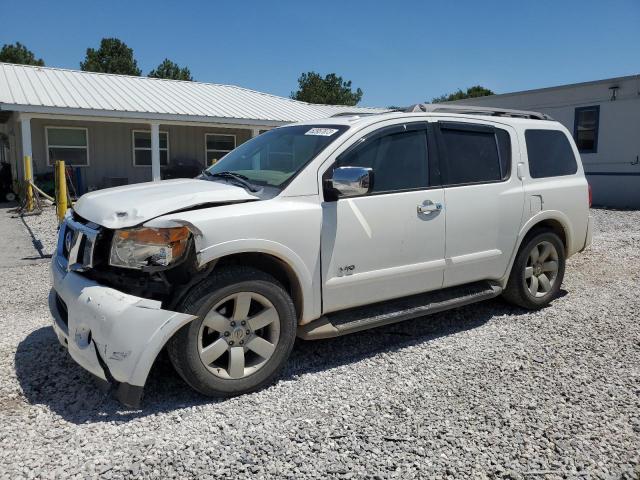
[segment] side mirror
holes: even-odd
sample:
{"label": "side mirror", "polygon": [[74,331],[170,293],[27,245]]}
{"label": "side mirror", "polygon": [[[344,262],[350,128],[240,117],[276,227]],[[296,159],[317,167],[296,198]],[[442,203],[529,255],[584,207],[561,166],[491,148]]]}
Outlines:
{"label": "side mirror", "polygon": [[331,186],[339,197],[347,197],[360,196],[369,193],[373,185],[373,171],[371,168],[359,167],[339,167],[333,170],[333,174],[331,180]]}

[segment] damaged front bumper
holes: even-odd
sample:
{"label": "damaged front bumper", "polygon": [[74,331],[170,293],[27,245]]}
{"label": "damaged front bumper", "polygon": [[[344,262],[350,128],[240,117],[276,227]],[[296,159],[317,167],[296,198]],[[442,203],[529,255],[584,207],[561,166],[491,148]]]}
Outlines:
{"label": "damaged front bumper", "polygon": [[49,298],[50,310],[54,319],[53,326],[61,344],[67,348],[71,356],[76,362],[101,380],[117,385],[117,397],[125,405],[136,408],[140,405],[144,386],[150,370],[158,354],[175,332],[195,317],[191,315],[161,309],[161,302],[133,296],[99,284],[78,273],[66,270],[55,254],[51,266],[53,285]]}

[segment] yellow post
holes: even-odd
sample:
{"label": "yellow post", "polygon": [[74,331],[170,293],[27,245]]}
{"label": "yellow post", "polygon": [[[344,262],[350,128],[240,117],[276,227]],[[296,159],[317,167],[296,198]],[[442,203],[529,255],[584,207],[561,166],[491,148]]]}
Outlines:
{"label": "yellow post", "polygon": [[26,208],[27,212],[33,211],[34,207],[34,202],[33,189],[31,183],[33,181],[32,168],[31,157],[25,154],[24,159],[24,178],[25,182]]}
{"label": "yellow post", "polygon": [[67,196],[66,173],[64,161],[58,160],[55,164],[56,199],[56,209],[59,222],[60,224],[63,220],[67,210]]}

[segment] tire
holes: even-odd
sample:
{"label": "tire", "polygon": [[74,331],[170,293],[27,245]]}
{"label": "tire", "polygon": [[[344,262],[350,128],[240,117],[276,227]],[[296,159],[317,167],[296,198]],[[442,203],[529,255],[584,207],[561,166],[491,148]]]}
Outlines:
{"label": "tire", "polygon": [[193,389],[207,396],[220,397],[234,396],[258,390],[273,382],[287,362],[296,337],[297,316],[290,296],[277,280],[264,272],[249,267],[233,266],[213,271],[211,275],[193,287],[179,305],[178,311],[193,314],[199,317],[178,331],[168,343],[167,349],[171,362],[178,373]]}
{"label": "tire", "polygon": [[[527,309],[533,310],[545,307],[557,296],[564,277],[565,265],[565,251],[563,243],[557,235],[550,231],[537,231],[526,237],[519,250],[511,270],[507,285],[502,295],[508,302]],[[536,256],[534,249],[538,252]],[[551,264],[555,263],[555,267]]]}

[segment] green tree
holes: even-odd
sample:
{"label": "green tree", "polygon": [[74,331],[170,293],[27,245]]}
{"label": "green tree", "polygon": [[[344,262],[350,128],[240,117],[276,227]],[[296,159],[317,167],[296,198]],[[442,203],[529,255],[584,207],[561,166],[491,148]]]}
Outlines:
{"label": "green tree", "polygon": [[431,103],[439,103],[448,101],[459,100],[469,98],[481,97],[485,96],[494,95],[494,92],[480,85],[470,87],[465,91],[459,89],[455,92],[447,95],[447,94],[436,97],[432,99]]}
{"label": "green tree", "polygon": [[182,68],[171,60],[165,58],[165,60],[148,74],[149,77],[156,78],[179,80],[194,81],[189,68],[185,67]]}
{"label": "green tree", "polygon": [[36,59],[35,54],[25,46],[19,42],[14,43],[16,44],[5,44],[0,51],[0,62],[4,62],[18,64],[28,65],[45,66],[43,59]]}
{"label": "green tree", "polygon": [[88,48],[86,52],[86,56],[84,61],[80,63],[80,67],[84,71],[140,76],[141,72],[133,55],[133,50],[120,40],[115,38],[102,38],[99,49]]}
{"label": "green tree", "polygon": [[298,79],[299,87],[297,91],[290,94],[292,99],[318,104],[342,105],[355,106],[361,99],[364,92],[359,88],[352,92],[351,81],[343,81],[343,78],[333,73],[327,75],[323,78],[317,73],[312,71],[307,73],[303,73]]}

